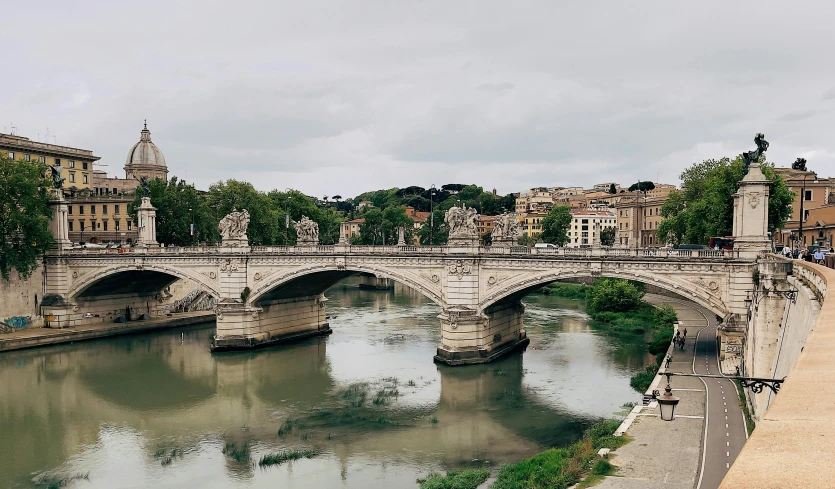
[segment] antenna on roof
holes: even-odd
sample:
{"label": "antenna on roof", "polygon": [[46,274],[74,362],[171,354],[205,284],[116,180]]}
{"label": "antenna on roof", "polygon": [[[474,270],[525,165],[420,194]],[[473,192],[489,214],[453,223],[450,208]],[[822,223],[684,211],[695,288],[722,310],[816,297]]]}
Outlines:
{"label": "antenna on roof", "polygon": [[14,132],[18,129],[15,125],[14,127],[14,123],[12,121],[10,128],[10,134],[12,135],[16,135],[16,132]]}

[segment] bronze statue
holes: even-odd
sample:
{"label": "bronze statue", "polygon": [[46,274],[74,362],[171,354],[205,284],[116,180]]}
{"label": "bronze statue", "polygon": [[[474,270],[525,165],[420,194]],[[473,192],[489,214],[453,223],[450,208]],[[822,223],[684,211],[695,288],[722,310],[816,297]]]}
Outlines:
{"label": "bronze statue", "polygon": [[50,166],[52,182],[54,188],[58,189],[62,188],[65,178],[61,177],[61,166]]}
{"label": "bronze statue", "polygon": [[151,190],[150,186],[151,182],[151,178],[144,176],[139,179],[139,184],[143,192],[143,195],[146,197],[150,196]]}
{"label": "bronze statue", "polygon": [[806,158],[798,157],[794,163],[792,165],[792,169],[796,170],[807,171],[807,162]]}
{"label": "bronze statue", "polygon": [[762,155],[767,151],[769,144],[765,139],[763,133],[757,133],[754,140],[757,146],[757,150],[742,153],[744,167],[743,175],[747,175],[750,164],[758,162],[761,155]]}

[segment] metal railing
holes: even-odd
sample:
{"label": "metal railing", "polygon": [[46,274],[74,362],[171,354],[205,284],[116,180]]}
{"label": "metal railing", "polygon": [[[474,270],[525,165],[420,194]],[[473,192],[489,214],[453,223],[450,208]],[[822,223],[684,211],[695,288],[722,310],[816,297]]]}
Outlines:
{"label": "metal railing", "polygon": [[[461,254],[480,255],[534,255],[552,257],[587,258],[659,258],[734,259],[739,258],[739,252],[734,250],[643,248],[634,249],[598,247],[578,248],[567,247],[555,248],[542,248],[522,246],[441,246],[387,245],[383,246],[351,245],[303,245],[301,246],[251,246],[248,251],[252,254],[263,255],[331,255],[360,254],[386,255],[393,254],[444,255],[457,255]],[[219,246],[197,246],[187,247],[172,246],[168,247],[128,248],[72,249],[62,251],[66,254],[79,255],[143,254],[150,255],[214,255],[234,252],[235,248]]]}

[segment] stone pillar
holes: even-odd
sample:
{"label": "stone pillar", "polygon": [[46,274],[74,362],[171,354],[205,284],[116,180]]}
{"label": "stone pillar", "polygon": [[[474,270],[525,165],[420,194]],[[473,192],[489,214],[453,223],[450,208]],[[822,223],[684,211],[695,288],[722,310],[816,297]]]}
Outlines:
{"label": "stone pillar", "polygon": [[68,237],[68,209],[66,201],[63,196],[61,189],[51,189],[49,204],[52,210],[52,218],[49,223],[49,229],[55,238],[56,244],[56,249],[59,253],[66,249],[71,248],[72,244]]}
{"label": "stone pillar", "polygon": [[325,308],[326,299],[322,293],[318,295],[274,300],[265,302],[259,305],[223,303],[218,303],[216,332],[211,347],[212,351],[238,350],[256,348],[331,333],[327,319]]}
{"label": "stone pillar", "polygon": [[149,197],[142,197],[141,204],[137,209],[137,217],[139,229],[136,246],[141,248],[158,246],[159,244],[156,239],[156,209],[151,204]]}
{"label": "stone pillar", "polygon": [[446,309],[439,315],[442,328],[441,343],[434,358],[436,362],[452,365],[461,365],[487,363],[513,351],[522,350],[530,343],[523,328],[524,306],[519,300],[492,306],[481,313],[459,306],[453,306]]}
{"label": "stone pillar", "polygon": [[734,196],[734,209],[733,232],[736,238],[734,248],[739,251],[741,258],[757,258],[761,253],[771,250],[771,245],[768,235],[768,202],[770,181],[764,175],[759,164],[754,163],[750,165],[748,174],[742,179],[738,192]]}
{"label": "stone pillar", "polygon": [[403,226],[399,226],[401,227],[398,227],[398,240],[397,245],[400,246],[404,246],[406,245],[405,238],[405,229]]}
{"label": "stone pillar", "polygon": [[361,289],[382,290],[389,290],[394,288],[394,283],[391,279],[378,277],[370,274],[361,274],[358,287]]}

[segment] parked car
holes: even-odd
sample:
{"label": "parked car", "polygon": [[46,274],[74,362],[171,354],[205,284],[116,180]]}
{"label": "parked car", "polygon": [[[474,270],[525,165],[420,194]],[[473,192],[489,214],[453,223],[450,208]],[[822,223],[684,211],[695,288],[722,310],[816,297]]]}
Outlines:
{"label": "parked car", "polygon": [[556,245],[551,243],[537,243],[533,246],[536,248],[560,248]]}

